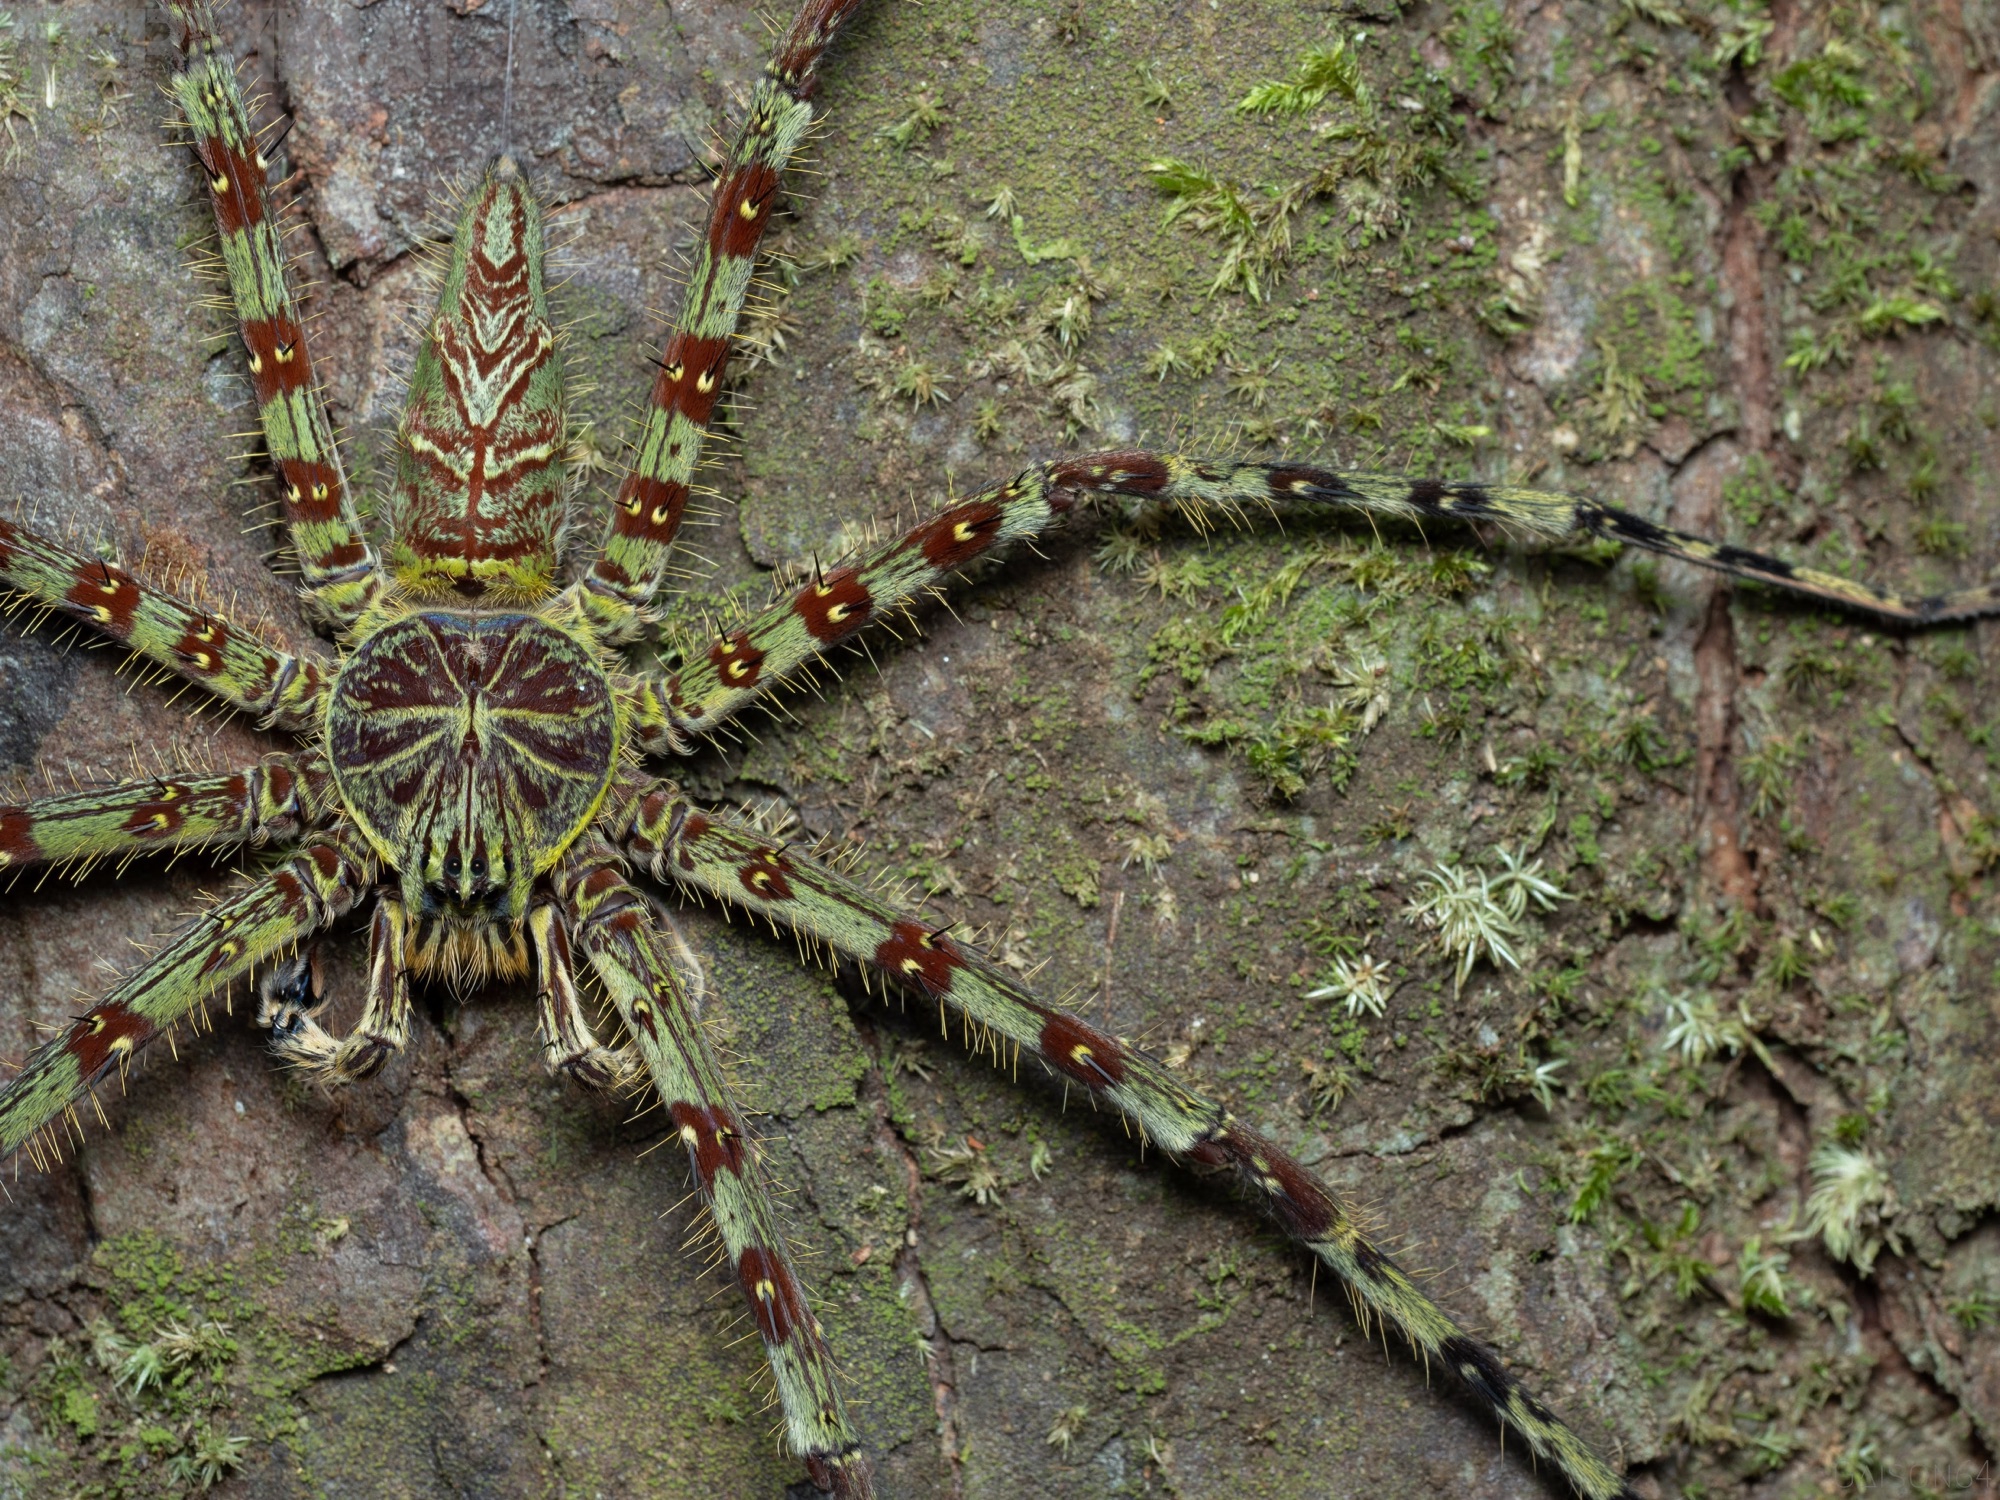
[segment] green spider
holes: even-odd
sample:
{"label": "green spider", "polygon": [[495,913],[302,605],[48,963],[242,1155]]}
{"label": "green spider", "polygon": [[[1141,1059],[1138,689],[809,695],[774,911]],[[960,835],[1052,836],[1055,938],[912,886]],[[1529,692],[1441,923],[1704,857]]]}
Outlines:
{"label": "green spider", "polygon": [[[809,0],[780,43],[715,188],[710,220],[604,535],[582,570],[565,568],[570,518],[563,369],[543,287],[544,211],[522,170],[502,156],[466,196],[434,318],[413,371],[382,535],[370,538],[349,493],[286,278],[258,137],[204,6],[170,3],[185,60],[173,87],[204,172],[271,464],[309,605],[339,643],[334,656],[285,653],[224,616],[11,522],[0,522],[0,574],[32,608],[77,620],[300,744],[230,771],[163,776],[0,808],[0,866],[19,869],[165,850],[274,844],[281,856],[125,976],[0,1091],[0,1153],[48,1162],[87,1092],[237,983],[254,984],[278,1055],[331,1086],[370,1078],[410,1040],[412,977],[534,979],[546,1066],[585,1087],[650,1089],[673,1120],[772,1369],[787,1442],[819,1487],[845,1496],[871,1493],[870,1465],[769,1199],[764,1170],[701,1019],[705,970],[650,894],[653,884],[742,909],[957,1016],[973,1045],[1014,1066],[1023,1053],[1127,1118],[1143,1140],[1180,1159],[1226,1170],[1348,1288],[1365,1322],[1378,1317],[1445,1369],[1585,1496],[1628,1495],[1622,1479],[1418,1289],[1312,1172],[1147,1051],[1045,1001],[971,945],[762,829],[698,805],[645,761],[685,753],[781,685],[998,549],[1046,532],[1095,494],[1120,495],[1206,517],[1295,506],[1348,506],[1393,519],[1490,520],[1545,535],[1615,540],[1905,623],[1972,617],[2000,609],[1994,588],[1913,600],[1685,534],[1591,501],[1530,489],[1120,451],[1046,462],[938,512],[896,540],[826,566],[668,674],[623,658],[654,617],[782,173],[807,136],[821,55],[860,0]],[[365,1008],[345,1036],[324,1030],[310,940],[363,909],[370,913]],[[606,1046],[584,1013],[585,977],[610,1001],[626,1045]]]}

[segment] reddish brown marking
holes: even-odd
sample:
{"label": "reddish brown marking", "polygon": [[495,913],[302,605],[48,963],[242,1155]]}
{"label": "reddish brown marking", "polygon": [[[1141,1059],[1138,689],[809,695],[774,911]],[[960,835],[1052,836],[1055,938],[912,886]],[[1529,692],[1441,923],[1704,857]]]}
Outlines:
{"label": "reddish brown marking", "polygon": [[1040,1049],[1047,1060],[1067,1076],[1093,1089],[1122,1083],[1125,1071],[1123,1052],[1118,1042],[1075,1017],[1059,1012],[1047,1016],[1039,1036]]}
{"label": "reddish brown marking", "polygon": [[[304,922],[310,910],[310,899],[306,885],[290,867],[277,871],[269,880],[283,911],[295,922]],[[209,955],[203,969],[204,974],[212,973],[236,959],[241,954],[219,947]]]}
{"label": "reddish brown marking", "polygon": [[730,348],[727,338],[702,338],[678,331],[670,337],[661,361],[662,370],[653,390],[653,403],[668,412],[678,412],[700,427],[707,427],[720,394],[724,367]]}
{"label": "reddish brown marking", "polygon": [[[601,553],[592,568],[591,578],[602,583],[613,592],[622,593],[632,586],[633,580],[630,571]],[[614,525],[618,515],[623,512],[614,512]]]}
{"label": "reddish brown marking", "polygon": [[167,839],[180,832],[186,821],[188,805],[187,788],[170,785],[162,788],[162,796],[137,804],[128,816],[123,831],[132,837],[144,839]]}
{"label": "reddish brown marking", "polygon": [[11,568],[17,559],[19,552],[17,542],[19,531],[10,523],[0,520],[0,570]]}
{"label": "reddish brown marking", "polygon": [[173,649],[183,665],[206,674],[217,674],[223,669],[226,655],[232,643],[230,630],[223,622],[207,617],[200,617],[189,622]]}
{"label": "reddish brown marking", "polygon": [[963,566],[991,546],[1001,524],[1003,509],[991,501],[970,501],[945,511],[912,533],[908,544],[916,547],[935,569],[948,570]]}
{"label": "reddish brown marking", "polygon": [[649,1038],[655,1041],[659,1041],[660,1033],[655,1008],[649,1003],[641,1002],[632,1006],[631,1013],[638,1026],[643,1029]]}
{"label": "reddish brown marking", "polygon": [[1249,1142],[1265,1165],[1259,1181],[1269,1195],[1273,1210],[1291,1234],[1300,1239],[1310,1240],[1322,1237],[1334,1223],[1337,1210],[1326,1191],[1297,1163],[1268,1141],[1252,1135]]}
{"label": "reddish brown marking", "polygon": [[304,852],[323,881],[330,884],[340,875],[342,862],[339,853],[325,842],[308,845]]}
{"label": "reddish brown marking", "polygon": [[1266,483],[1273,495],[1289,497],[1317,492],[1324,494],[1331,488],[1328,482],[1332,477],[1325,471],[1303,466],[1274,466],[1267,472]]}
{"label": "reddish brown marking", "polygon": [[695,857],[692,846],[709,832],[712,823],[706,816],[695,811],[687,817],[675,845],[675,859],[682,869],[692,872],[695,867]]}
{"label": "reddish brown marking", "polygon": [[780,901],[790,899],[792,890],[788,877],[794,868],[781,851],[767,848],[756,850],[751,860],[738,870],[739,881],[752,897],[767,901]]}
{"label": "reddish brown marking", "polygon": [[778,174],[761,159],[730,174],[718,184],[711,212],[709,239],[711,254],[744,259],[754,254],[770,217],[771,202],[778,186]]}
{"label": "reddish brown marking", "polygon": [[1148,496],[1157,495],[1171,477],[1163,459],[1149,453],[1134,451],[1096,454],[1086,458],[1057,464],[1050,471],[1050,481],[1053,486]]}
{"label": "reddish brown marking", "polygon": [[615,534],[659,541],[671,540],[679,528],[689,496],[688,486],[680,483],[647,477],[633,472],[623,482],[613,515]]}
{"label": "reddish brown marking", "polygon": [[744,1248],[737,1266],[738,1280],[756,1318],[761,1336],[769,1345],[780,1345],[789,1340],[798,1328],[812,1326],[801,1287],[778,1255],[757,1246]]}
{"label": "reddish brown marking", "polygon": [[879,945],[874,956],[875,963],[897,980],[916,985],[933,998],[950,992],[953,970],[964,966],[965,960],[957,945],[949,937],[935,936],[919,922],[906,920],[893,924],[890,936]]}
{"label": "reddish brown marking", "polygon": [[139,586],[126,571],[101,562],[86,562],[76,571],[74,582],[64,597],[82,616],[106,631],[121,636],[128,635],[132,628],[140,598]]}
{"label": "reddish brown marking", "polygon": [[33,862],[41,857],[41,850],[32,833],[33,821],[22,806],[0,806],[0,867]]}
{"label": "reddish brown marking", "polygon": [[337,518],[341,500],[340,478],[330,466],[301,460],[284,460],[279,464],[282,492],[289,517],[292,522],[326,522]]}
{"label": "reddish brown marking", "polygon": [[832,644],[849,636],[867,624],[872,612],[872,597],[855,569],[847,566],[828,574],[820,581],[801,590],[794,600],[793,607],[812,636],[823,644]]}
{"label": "reddish brown marking", "polygon": [[740,1175],[745,1162],[745,1142],[740,1124],[724,1105],[707,1106],[688,1102],[675,1102],[669,1110],[705,1187],[711,1185],[723,1170]]}
{"label": "reddish brown marking", "polygon": [[833,36],[858,6],[860,0],[818,0],[800,10],[773,65],[778,76],[785,81],[793,98],[810,100],[817,81],[816,66]]}
{"label": "reddish brown marking", "polygon": [[594,904],[621,883],[621,878],[617,870],[608,866],[601,866],[586,877],[581,886],[581,897],[586,904]]}
{"label": "reddish brown marking", "polygon": [[1215,1139],[1198,1144],[1186,1153],[1188,1158],[1205,1165],[1233,1167],[1265,1197],[1272,1211],[1290,1234],[1307,1241],[1323,1237],[1339,1218],[1338,1205],[1325,1188],[1300,1165],[1263,1136],[1231,1120]]}
{"label": "reddish brown marking", "polygon": [[157,1028],[149,1021],[130,1010],[124,1003],[113,1001],[98,1006],[75,1022],[65,1042],[65,1050],[76,1060],[84,1080],[94,1079],[121,1054],[128,1056],[135,1052],[156,1034]]}
{"label": "reddish brown marking", "polygon": [[708,656],[720,681],[730,687],[748,689],[754,686],[759,678],[766,653],[750,644],[748,631],[740,630],[711,646]]}
{"label": "reddish brown marking", "polygon": [[[245,231],[263,221],[263,173],[253,160],[219,137],[209,136],[197,143],[197,152],[209,175],[208,183],[219,229],[224,235]],[[216,186],[218,179],[224,179],[220,191]]]}
{"label": "reddish brown marking", "polygon": [[240,326],[249,353],[254,388],[260,404],[307,389],[312,378],[310,361],[299,324],[283,316],[270,319],[245,319]]}
{"label": "reddish brown marking", "polygon": [[1221,1167],[1234,1164],[1235,1159],[1230,1150],[1219,1140],[1204,1140],[1189,1148],[1184,1154],[1187,1160],[1206,1166]]}
{"label": "reddish brown marking", "polygon": [[[300,661],[295,663],[295,671],[292,690],[297,700],[316,705],[322,700],[329,685],[327,674],[318,663],[310,661]],[[267,678],[275,677],[278,664],[269,658],[265,658],[265,674]]]}
{"label": "reddish brown marking", "polygon": [[[265,801],[267,805],[281,808],[290,806],[295,798],[297,778],[291,768],[281,762],[268,762],[263,769],[265,780]],[[244,778],[239,775],[231,777],[226,787],[226,794],[232,802],[242,802],[248,800],[249,790]]]}

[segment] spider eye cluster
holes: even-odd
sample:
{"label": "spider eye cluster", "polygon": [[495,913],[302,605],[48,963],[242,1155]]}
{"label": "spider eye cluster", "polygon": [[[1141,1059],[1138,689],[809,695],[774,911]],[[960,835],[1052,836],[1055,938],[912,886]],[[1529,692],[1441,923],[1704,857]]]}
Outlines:
{"label": "spider eye cluster", "polygon": [[617,717],[608,682],[587,646],[556,626],[529,615],[425,611],[389,621],[370,634],[343,665],[330,699],[326,745],[341,798],[380,855],[400,872],[406,906],[420,916],[466,925],[513,924],[525,918],[535,879],[547,870],[594,816],[610,783],[617,750]]}

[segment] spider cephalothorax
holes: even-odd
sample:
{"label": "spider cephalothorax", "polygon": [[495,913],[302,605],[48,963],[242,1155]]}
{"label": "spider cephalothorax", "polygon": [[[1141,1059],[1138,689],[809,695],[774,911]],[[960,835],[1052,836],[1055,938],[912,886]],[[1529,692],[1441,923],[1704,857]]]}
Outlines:
{"label": "spider cephalothorax", "polygon": [[[383,535],[370,538],[348,493],[287,281],[255,135],[204,0],[170,0],[184,62],[174,87],[206,179],[270,459],[309,604],[339,637],[337,655],[294,655],[108,562],[0,521],[0,575],[27,600],[94,628],[300,743],[235,770],[137,781],[0,808],[0,866],[16,868],[200,846],[273,846],[273,861],[133,969],[30,1059],[0,1094],[0,1155],[59,1155],[72,1107],[91,1087],[237,983],[259,983],[278,1052],[331,1085],[368,1076],[408,1040],[411,974],[533,973],[547,1066],[591,1086],[643,1079],[673,1122],[775,1376],[786,1438],[821,1486],[852,1497],[870,1491],[870,1469],[701,1015],[703,969],[641,877],[693,900],[715,900],[801,934],[808,946],[934,1003],[994,1056],[1025,1054],[1131,1122],[1141,1139],[1182,1160],[1226,1170],[1357,1302],[1442,1367],[1585,1496],[1629,1495],[1620,1476],[1427,1297],[1310,1169],[1136,1043],[1055,1006],[975,946],[813,856],[690,798],[639,759],[689,748],[841,645],[1009,542],[1043,533],[1097,493],[1217,515],[1315,502],[1417,520],[1481,518],[1548,535],[1614,539],[1907,624],[1995,612],[1994,589],[1909,600],[1549,491],[1121,451],[1042,462],[934,514],[899,538],[821,566],[670,671],[617,661],[612,649],[640,635],[661,591],[780,177],[813,119],[809,101],[825,48],[860,0],[807,0],[779,45],[719,179],[679,322],[664,351],[630,464],[586,570],[565,577],[564,381],[543,287],[543,213],[520,167],[502,156],[468,194],[410,386]],[[371,902],[367,991],[360,1020],[341,1038],[321,1028],[310,945],[341,918]],[[608,999],[625,1045],[601,1042],[583,1012],[584,979]]]}
{"label": "spider cephalothorax", "polygon": [[535,616],[423,610],[391,619],[366,634],[341,668],[328,701],[327,752],[342,803],[384,861],[401,875],[403,899],[423,920],[470,926],[518,926],[525,918],[534,880],[549,869],[597,813],[611,785],[620,736],[610,684],[587,642]]}

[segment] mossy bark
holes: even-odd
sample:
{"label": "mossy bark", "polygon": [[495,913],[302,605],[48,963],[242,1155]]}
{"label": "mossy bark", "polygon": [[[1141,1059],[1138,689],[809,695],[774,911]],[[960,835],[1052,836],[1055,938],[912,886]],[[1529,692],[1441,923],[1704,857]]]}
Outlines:
{"label": "mossy bark", "polygon": [[[1371,1209],[1407,1263],[1650,1494],[1822,1493],[1864,1474],[1963,1475],[2000,1435],[1995,846],[1991,627],[1904,639],[1669,568],[1304,517],[1219,534],[1114,513],[1019,557],[681,774],[705,798],[780,808],[1040,970],[1046,990],[1184,1065]],[[833,59],[817,170],[794,205],[770,361],[747,373],[688,612],[710,619],[762,598],[770,568],[828,557],[940,498],[1067,447],[1146,443],[1520,478],[1915,589],[1996,572],[1993,27],[1976,7],[1468,5],[1342,7],[1285,0],[875,1]],[[527,994],[428,992],[416,1042],[378,1081],[325,1099],[275,1070],[242,1006],[143,1070],[62,1171],[19,1181],[0,1215],[0,1494],[158,1494],[202,1424],[251,1439],[218,1495],[779,1495],[803,1476],[775,1447],[732,1289],[704,1276],[683,1166],[657,1120],[543,1077]],[[691,912],[714,1003],[890,1495],[1549,1494],[1444,1380],[1371,1342],[1283,1239],[1040,1076],[972,1061],[925,1016],[799,964],[790,942]],[[647,379],[646,338],[697,216],[704,136],[757,65],[766,36],[744,6],[305,1],[227,15],[248,64],[288,113],[317,352],[361,482],[385,475],[423,226],[445,222],[448,185],[504,146],[529,156],[573,229],[569,357],[606,458]],[[239,355],[188,256],[205,231],[188,160],[158,139],[168,22],[138,5],[82,0],[16,13],[15,155],[0,175],[0,493],[33,522],[182,574],[299,648],[313,641],[270,554]],[[0,757],[62,776],[253,759],[265,742],[19,617],[0,634]],[[0,1054],[17,1055],[229,870],[187,862],[16,886],[0,906]],[[1481,960],[1464,986],[1408,906],[1441,861],[1493,871],[1532,855],[1573,899],[1524,922],[1518,972]],[[90,1351],[96,1319],[142,1343],[174,1320],[227,1322],[236,1351],[179,1392],[132,1395]],[[1148,164],[1172,156],[1240,186],[1260,295],[1226,284],[1228,234],[1165,222]],[[1266,116],[1236,106],[1340,38],[1366,87]],[[1309,997],[1364,951],[1394,972],[1381,1017]],[[1853,1168],[1849,1258],[1829,1255],[1808,1201],[1839,1159]],[[330,972],[352,998],[360,952],[343,932]],[[1303,182],[1280,254],[1272,191]]]}

